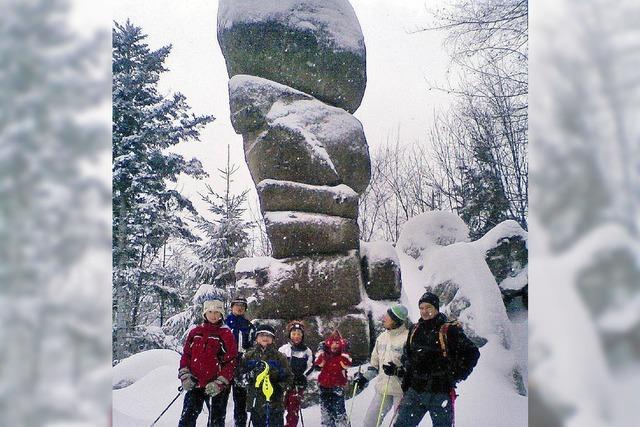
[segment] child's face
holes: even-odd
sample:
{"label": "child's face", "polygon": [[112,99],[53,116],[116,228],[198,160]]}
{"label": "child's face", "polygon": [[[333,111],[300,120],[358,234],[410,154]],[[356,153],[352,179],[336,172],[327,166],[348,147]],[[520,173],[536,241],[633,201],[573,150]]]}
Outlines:
{"label": "child's face", "polygon": [[217,311],[213,311],[209,310],[211,311],[207,311],[205,315],[207,320],[212,323],[216,323],[220,321],[222,318],[222,314]]}
{"label": "child's face", "polygon": [[303,334],[300,330],[294,329],[293,329],[290,334],[290,338],[293,343],[295,344],[299,344],[301,343],[303,338]]}
{"label": "child's face", "polygon": [[340,347],[340,343],[337,341],[333,341],[330,346],[330,350],[335,353],[339,351]]}
{"label": "child's face", "polygon": [[236,316],[244,316],[244,315],[246,311],[246,307],[242,304],[233,304],[231,308],[232,313]]}
{"label": "child's face", "polygon": [[271,344],[274,342],[273,337],[269,334],[262,333],[257,335],[256,340],[256,341],[260,346],[265,347]]}

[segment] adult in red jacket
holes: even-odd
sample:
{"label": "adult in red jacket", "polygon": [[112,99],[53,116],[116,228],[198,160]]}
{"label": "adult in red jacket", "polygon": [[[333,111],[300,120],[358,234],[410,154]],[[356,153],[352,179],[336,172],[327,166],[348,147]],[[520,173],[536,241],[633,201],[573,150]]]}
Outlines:
{"label": "adult in red jacket", "polygon": [[320,349],[315,363],[321,370],[318,379],[321,395],[321,426],[336,427],[348,426],[348,422],[345,405],[344,392],[344,387],[347,383],[347,374],[346,370],[352,363],[351,357],[347,352],[348,343],[336,329],[324,342],[324,346]]}
{"label": "adult in red jacket", "polygon": [[203,313],[204,323],[190,331],[185,342],[179,369],[179,377],[186,392],[179,427],[195,427],[197,418],[201,411],[205,399],[210,399],[210,409],[211,425],[217,427],[224,427],[225,416],[224,401],[222,393],[231,383],[237,359],[237,346],[232,331],[223,323],[224,313],[224,303],[220,300],[210,300],[203,303]]}

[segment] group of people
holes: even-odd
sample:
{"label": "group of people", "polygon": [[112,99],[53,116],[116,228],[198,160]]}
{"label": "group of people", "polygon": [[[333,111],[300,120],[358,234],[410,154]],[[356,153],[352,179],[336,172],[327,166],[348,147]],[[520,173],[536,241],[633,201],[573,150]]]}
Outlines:
{"label": "group of people", "polygon": [[[315,355],[305,343],[305,324],[296,320],[287,323],[287,343],[276,349],[274,328],[266,323],[254,324],[246,319],[247,299],[237,296],[231,302],[231,312],[226,314],[222,300],[204,301],[202,314],[204,322],[190,331],[185,342],[178,375],[186,392],[179,427],[194,426],[205,402],[209,408],[209,426],[224,427],[229,394],[233,394],[235,427],[247,427],[247,413],[250,425],[257,427],[296,427],[300,420],[301,406],[309,375],[315,370],[320,371],[318,378],[321,406],[321,426],[348,427],[351,421],[345,407],[345,387],[348,382],[347,368],[352,364],[347,342],[336,329],[322,342]],[[452,426],[454,421],[455,385],[469,376],[479,357],[479,350],[465,335],[459,324],[448,320],[439,310],[439,298],[428,291],[419,299],[420,318],[416,324],[407,327],[408,309],[400,304],[388,308],[383,320],[384,331],[376,340],[368,369],[355,375],[353,379],[354,390],[363,390],[374,377],[378,376],[375,393],[364,417],[364,427],[378,427],[389,411],[394,410],[392,425],[399,427],[417,426],[428,411],[434,427]]]}

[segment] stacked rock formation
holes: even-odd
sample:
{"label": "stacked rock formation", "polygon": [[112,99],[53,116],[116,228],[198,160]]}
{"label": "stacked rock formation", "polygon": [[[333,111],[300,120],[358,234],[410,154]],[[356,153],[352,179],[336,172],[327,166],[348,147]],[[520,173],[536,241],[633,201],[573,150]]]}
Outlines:
{"label": "stacked rock formation", "polygon": [[267,232],[273,251],[273,258],[243,259],[236,266],[237,285],[249,298],[252,317],[269,319],[279,327],[289,319],[303,317],[311,327],[308,336],[311,344],[332,329],[337,327],[352,343],[352,351],[356,359],[368,358],[370,333],[367,314],[357,306],[361,301],[361,264],[359,255],[358,198],[370,181],[370,158],[362,125],[352,114],[360,105],[366,85],[366,55],[362,32],[354,11],[347,0],[220,0],[218,15],[218,39],[228,69],[231,119],[236,132],[242,135],[246,162],[257,188]]}

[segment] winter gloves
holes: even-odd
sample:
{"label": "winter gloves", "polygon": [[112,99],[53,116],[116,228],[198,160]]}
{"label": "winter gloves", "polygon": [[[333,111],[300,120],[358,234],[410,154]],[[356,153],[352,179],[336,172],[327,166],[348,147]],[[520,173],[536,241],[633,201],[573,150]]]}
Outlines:
{"label": "winter gloves", "polygon": [[361,373],[359,372],[355,374],[353,382],[356,387],[360,390],[364,389],[368,383],[368,379]]}
{"label": "winter gloves", "polygon": [[389,364],[384,364],[383,366],[383,370],[386,375],[390,376],[394,376],[403,377],[405,373],[405,369],[401,366],[399,367],[392,362],[387,363]]}
{"label": "winter gloves", "polygon": [[195,379],[194,378],[189,369],[185,367],[185,368],[180,369],[178,373],[178,377],[180,380],[182,384],[182,388],[186,391],[190,391],[191,390],[195,387],[196,383]]}
{"label": "winter gloves", "polygon": [[225,378],[223,376],[219,376],[216,380],[208,383],[205,388],[205,394],[213,397],[221,393],[225,388],[225,387],[229,385],[229,381]]}

